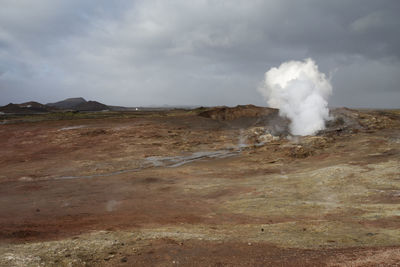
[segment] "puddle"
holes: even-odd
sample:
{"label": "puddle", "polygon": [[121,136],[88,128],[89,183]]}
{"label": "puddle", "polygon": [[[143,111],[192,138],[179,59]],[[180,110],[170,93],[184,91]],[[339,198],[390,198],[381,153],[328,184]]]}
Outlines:
{"label": "puddle", "polygon": [[86,127],[85,125],[81,125],[77,126],[73,126],[61,128],[57,131],[64,131],[69,130],[78,129]]}
{"label": "puddle", "polygon": [[151,163],[155,167],[178,167],[191,162],[207,159],[221,158],[225,158],[237,155],[240,151],[228,150],[220,150],[216,151],[210,151],[196,152],[192,154],[185,156],[163,157],[148,157],[144,160]]}
{"label": "puddle", "polygon": [[107,173],[95,174],[91,175],[79,176],[66,176],[56,177],[55,180],[70,179],[86,179],[100,177],[105,177],[127,173],[133,172],[137,172],[142,170],[154,167],[167,167],[172,168],[181,166],[192,162],[210,159],[221,159],[231,157],[236,155],[240,153],[240,150],[226,149],[228,150],[208,151],[196,152],[189,155],[176,156],[170,157],[162,157],[160,156],[148,157],[143,160],[141,167],[130,169],[121,170]]}

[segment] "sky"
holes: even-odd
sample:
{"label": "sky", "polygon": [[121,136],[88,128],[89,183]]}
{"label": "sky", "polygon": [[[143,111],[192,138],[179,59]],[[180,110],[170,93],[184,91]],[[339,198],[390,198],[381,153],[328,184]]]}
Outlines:
{"label": "sky", "polygon": [[58,101],[70,97],[82,97],[112,105],[135,106],[164,105],[202,105],[207,106],[248,104],[267,105],[257,89],[269,69],[289,60],[314,59],[320,70],[330,77],[334,92],[329,101],[330,106],[377,108],[400,108],[400,1],[396,0],[234,0],[142,0],[133,1],[85,0],[0,0],[0,105],[30,101],[45,103]]}

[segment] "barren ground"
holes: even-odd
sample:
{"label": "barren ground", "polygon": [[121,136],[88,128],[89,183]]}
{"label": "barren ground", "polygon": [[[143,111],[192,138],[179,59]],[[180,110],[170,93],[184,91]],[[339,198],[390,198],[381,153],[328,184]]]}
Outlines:
{"label": "barren ground", "polygon": [[109,113],[59,119],[43,115],[8,118],[0,128],[0,266],[280,266],[400,266],[400,111],[361,111],[341,110],[347,117],[340,128],[334,126],[314,137],[279,138],[268,135],[257,120],[249,126],[250,118],[209,118],[200,116],[194,111],[164,111],[136,113]]}

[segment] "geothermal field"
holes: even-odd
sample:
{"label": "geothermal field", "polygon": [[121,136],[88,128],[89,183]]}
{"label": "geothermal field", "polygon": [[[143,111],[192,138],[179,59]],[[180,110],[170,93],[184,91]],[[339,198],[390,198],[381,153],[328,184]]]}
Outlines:
{"label": "geothermal field", "polygon": [[36,114],[1,115],[0,138],[0,266],[398,266],[400,259],[400,110],[359,110],[343,108],[330,109],[325,129],[307,135],[294,134],[290,120],[280,115],[278,109],[248,106],[187,109],[159,109],[93,112],[52,112]]}
{"label": "geothermal field", "polygon": [[191,0],[82,1],[78,0],[0,0],[0,267],[46,267],[183,266],[188,267],[263,266],[326,266],[351,267],[400,266],[400,0],[321,1],[317,0]]}

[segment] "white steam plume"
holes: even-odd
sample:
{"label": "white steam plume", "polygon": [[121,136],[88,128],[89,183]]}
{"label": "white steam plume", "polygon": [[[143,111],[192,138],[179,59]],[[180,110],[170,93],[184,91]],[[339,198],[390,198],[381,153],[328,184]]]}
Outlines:
{"label": "white steam plume", "polygon": [[308,58],[303,61],[290,61],[282,63],[278,68],[272,68],[265,73],[265,79],[259,90],[262,94],[270,107],[279,108],[279,114],[291,120],[290,129],[291,133],[295,135],[311,135],[325,128],[325,120],[329,120],[328,98],[332,92],[332,87],[329,80],[324,73],[319,72],[318,67],[312,59]]}

